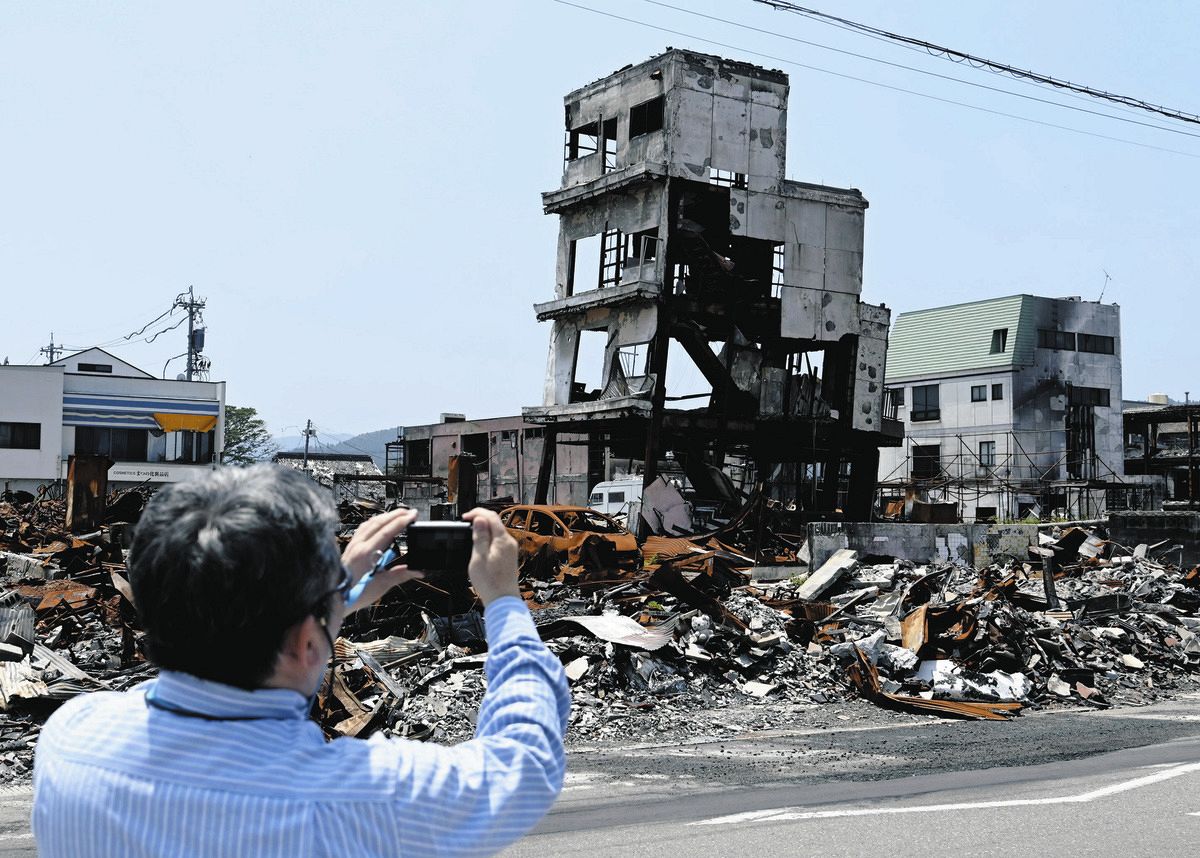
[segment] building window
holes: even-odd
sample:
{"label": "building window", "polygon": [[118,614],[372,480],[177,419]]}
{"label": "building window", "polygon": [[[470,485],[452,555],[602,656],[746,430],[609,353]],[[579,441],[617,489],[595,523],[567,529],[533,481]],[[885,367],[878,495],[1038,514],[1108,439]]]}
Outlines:
{"label": "building window", "polygon": [[997,354],[1006,352],[1008,333],[1008,328],[993,329],[990,351],[991,354]]}
{"label": "building window", "polygon": [[897,407],[903,407],[905,404],[905,387],[898,387],[896,388],[890,388],[888,392],[891,398],[891,403]]}
{"label": "building window", "polygon": [[0,448],[9,449],[21,449],[36,450],[40,449],[40,436],[41,424],[37,423],[13,422],[0,422]]}
{"label": "building window", "polygon": [[940,445],[914,445],[912,449],[912,478],[917,479],[935,479],[940,473]]}
{"label": "building window", "polygon": [[991,400],[1003,400],[1003,383],[995,383],[991,385]]}
{"label": "building window", "polygon": [[980,465],[987,467],[994,467],[996,464],[996,441],[983,441],[979,443],[979,452],[978,456]]}
{"label": "building window", "polygon": [[939,386],[935,385],[916,386],[912,387],[913,395],[913,402],[910,415],[912,422],[940,420],[940,409]]}
{"label": "building window", "polygon": [[975,512],[975,521],[978,523],[995,523],[997,516],[997,507],[992,507],[978,506]]}
{"label": "building window", "polygon": [[110,374],[113,372],[113,366],[110,364],[79,363],[77,368],[79,372],[105,373]]}
{"label": "building window", "polygon": [[596,121],[569,130],[567,135],[566,160],[571,161],[595,154],[599,149],[599,140],[600,124]]}
{"label": "building window", "polygon": [[973,385],[971,388],[971,402],[983,402],[987,400],[987,385]]}
{"label": "building window", "polygon": [[785,276],[785,256],[784,243],[779,243],[773,248],[772,265],[772,290],[771,294],[773,298],[780,298]]}
{"label": "building window", "polygon": [[1110,407],[1110,390],[1105,388],[1096,388],[1068,385],[1068,401],[1071,406],[1091,406]]}
{"label": "building window", "polygon": [[1109,336],[1086,334],[1081,333],[1078,337],[1078,350],[1082,352],[1086,352],[1111,355],[1115,353],[1115,338]]}
{"label": "building window", "polygon": [[631,260],[643,263],[654,260],[657,254],[658,242],[658,229],[656,228],[629,234],[626,239],[626,246],[625,255],[627,261]]}
{"label": "building window", "polygon": [[540,427],[536,427],[534,428],[526,428],[524,431],[524,435],[525,439],[535,439],[544,437],[544,429]]}
{"label": "building window", "polygon": [[75,454],[87,454],[104,455],[115,461],[127,461],[142,462],[147,461],[148,451],[148,431],[144,429],[131,429],[81,426],[76,428]]}
{"label": "building window", "polygon": [[1057,350],[1076,350],[1076,341],[1074,333],[1049,329],[1039,329],[1038,347]]}
{"label": "building window", "polygon": [[723,170],[710,167],[709,172],[709,178],[710,184],[737,189],[743,189],[747,188],[747,175]]}
{"label": "building window", "polygon": [[621,276],[621,270],[624,264],[624,237],[622,231],[617,229],[611,229],[602,233],[600,252],[600,273],[599,288],[609,288],[619,284]]}
{"label": "building window", "polygon": [[431,475],[431,439],[404,441],[405,447],[406,473],[413,475]]}
{"label": "building window", "polygon": [[625,491],[610,491],[608,494],[608,503],[625,503]]}
{"label": "building window", "polygon": [[617,165],[617,119],[614,117],[603,122],[601,127],[602,131],[603,161],[603,172],[607,173],[615,169]]}
{"label": "building window", "polygon": [[664,98],[660,96],[630,108],[629,135],[630,139],[663,129]]}

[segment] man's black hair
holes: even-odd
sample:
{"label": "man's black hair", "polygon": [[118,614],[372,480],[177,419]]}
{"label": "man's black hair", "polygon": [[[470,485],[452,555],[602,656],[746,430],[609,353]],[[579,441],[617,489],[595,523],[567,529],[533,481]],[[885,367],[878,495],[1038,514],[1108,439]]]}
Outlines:
{"label": "man's black hair", "polygon": [[340,559],[334,538],[337,519],[332,499],[304,474],[288,468],[263,464],[244,468],[222,468],[194,481],[175,484],[155,494],[137,525],[129,560],[130,582],[146,637],[148,655],[160,667],[247,689],[257,688],[273,672],[286,630],[310,614],[329,609],[320,603],[339,579]]}

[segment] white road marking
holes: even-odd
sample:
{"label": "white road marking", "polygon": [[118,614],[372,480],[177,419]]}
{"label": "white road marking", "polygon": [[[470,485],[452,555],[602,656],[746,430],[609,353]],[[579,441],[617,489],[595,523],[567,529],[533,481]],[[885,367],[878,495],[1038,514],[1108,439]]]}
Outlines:
{"label": "white road marking", "polygon": [[928,805],[811,811],[803,811],[798,808],[784,808],[746,812],[688,823],[692,825],[716,825],[771,821],[787,821],[942,812],[1010,807],[1084,803],[1167,780],[1200,770],[1200,762],[1182,765],[1078,795],[1032,799],[1020,799]]}

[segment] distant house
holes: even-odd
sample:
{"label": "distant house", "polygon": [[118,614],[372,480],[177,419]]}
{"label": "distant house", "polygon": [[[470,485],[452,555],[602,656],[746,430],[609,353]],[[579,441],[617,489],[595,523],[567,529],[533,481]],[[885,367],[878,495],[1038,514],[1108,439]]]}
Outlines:
{"label": "distant house", "polygon": [[386,493],[384,481],[354,479],[358,477],[382,477],[382,473],[368,454],[323,453],[280,452],[271,457],[273,463],[305,471],[318,483],[336,492],[335,499],[340,500],[348,498],[384,502]]}
{"label": "distant house", "polygon": [[0,365],[0,483],[9,488],[30,490],[65,477],[69,458],[80,453],[107,455],[114,463],[108,473],[110,486],[121,487],[143,483],[160,484],[186,480],[217,466],[224,444],[225,382],[162,380],[101,349],[91,348],[45,365]]}
{"label": "distant house", "polygon": [[904,446],[881,451],[880,482],[898,498],[901,490],[929,495],[927,500],[957,504],[962,520],[1022,518],[1034,514],[1089,518],[1102,513],[1107,505],[1124,505],[1124,436],[1122,421],[1120,322],[1118,306],[1072,298],[1055,299],[1030,295],[1017,295],[899,314],[891,335],[885,379],[891,406],[906,429]]}

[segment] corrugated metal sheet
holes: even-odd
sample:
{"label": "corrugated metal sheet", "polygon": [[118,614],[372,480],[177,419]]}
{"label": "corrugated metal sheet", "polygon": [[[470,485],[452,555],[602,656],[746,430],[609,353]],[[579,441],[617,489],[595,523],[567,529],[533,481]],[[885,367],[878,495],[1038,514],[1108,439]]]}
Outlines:
{"label": "corrugated metal sheet", "polygon": [[0,595],[0,642],[19,647],[24,655],[28,655],[32,650],[35,639],[34,633],[35,615],[33,608],[15,591],[10,591]]}
{"label": "corrugated metal sheet", "polygon": [[[887,382],[917,376],[948,376],[965,372],[1008,368],[1032,364],[1037,340],[1035,296],[1018,295],[899,314],[890,337],[887,359]],[[1004,328],[1008,330],[1005,353],[991,354],[993,331]]]}

